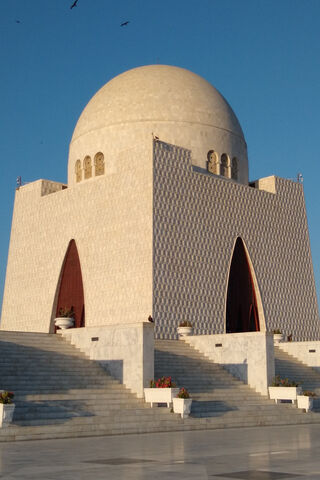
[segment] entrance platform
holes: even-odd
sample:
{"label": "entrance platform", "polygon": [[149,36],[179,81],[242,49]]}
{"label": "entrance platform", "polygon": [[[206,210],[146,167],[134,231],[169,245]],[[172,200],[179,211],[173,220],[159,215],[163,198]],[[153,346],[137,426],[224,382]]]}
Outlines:
{"label": "entrance platform", "polygon": [[117,480],[123,479],[134,480],[262,480],[320,480],[320,425],[297,425],[284,427],[246,428],[206,431],[158,433],[151,434],[72,439],[49,440],[0,444],[0,477],[7,480],[72,480],[87,479],[104,480],[108,479]]}

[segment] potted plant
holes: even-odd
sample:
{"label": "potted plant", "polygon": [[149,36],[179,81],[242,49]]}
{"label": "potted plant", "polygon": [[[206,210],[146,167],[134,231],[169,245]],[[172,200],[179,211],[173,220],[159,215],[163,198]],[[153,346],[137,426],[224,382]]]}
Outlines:
{"label": "potted plant", "polygon": [[182,337],[192,335],[193,331],[193,327],[191,322],[187,321],[182,321],[184,322],[180,322],[177,331],[178,331],[178,335]]}
{"label": "potted plant", "polygon": [[273,330],[274,339],[274,343],[277,344],[283,341],[283,334],[280,329],[277,329]]}
{"label": "potted plant", "polygon": [[298,383],[292,381],[287,378],[283,379],[282,380],[279,375],[273,379],[272,386],[268,387],[269,391],[269,395],[270,399],[275,399],[275,402],[278,403],[278,400],[288,400],[293,403],[297,400],[297,395],[301,393],[301,388]]}
{"label": "potted plant", "polygon": [[181,388],[175,398],[173,398],[173,412],[181,414],[181,417],[184,418],[189,416],[191,411],[192,400],[190,397],[189,393],[185,388]]}
{"label": "potted plant", "polygon": [[55,320],[55,326],[61,329],[66,329],[72,327],[74,324],[74,312],[73,307],[69,308],[70,307],[61,307],[58,312],[58,316]]}
{"label": "potted plant", "polygon": [[313,404],[313,398],[317,396],[316,395],[314,392],[309,391],[305,391],[298,395],[297,396],[297,404],[298,408],[305,409],[306,413],[307,412],[310,410],[312,410]]}
{"label": "potted plant", "polygon": [[13,415],[15,407],[15,405],[12,401],[14,397],[14,396],[13,392],[3,391],[0,394],[0,427],[5,426],[6,426],[12,422]]}
{"label": "potted plant", "polygon": [[154,403],[166,403],[168,408],[172,402],[174,397],[179,393],[179,388],[176,388],[176,384],[172,381],[171,377],[162,377],[156,381],[152,380],[150,382],[150,388],[144,388],[145,401],[151,403],[152,408]]}

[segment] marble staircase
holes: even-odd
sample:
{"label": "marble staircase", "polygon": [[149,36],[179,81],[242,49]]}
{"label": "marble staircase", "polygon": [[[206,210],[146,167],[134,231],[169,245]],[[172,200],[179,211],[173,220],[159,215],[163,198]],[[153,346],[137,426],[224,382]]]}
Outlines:
{"label": "marble staircase", "polygon": [[79,350],[57,335],[0,331],[0,389],[13,391],[15,395],[14,401],[16,405],[13,422],[9,427],[0,429],[0,442],[5,441],[58,438],[161,431],[182,423],[180,417],[165,408],[152,408],[113,378],[97,363],[89,359]]}
{"label": "marble staircase", "polygon": [[171,375],[180,387],[184,386],[191,392],[193,400],[192,416],[183,420],[166,408],[156,407],[152,408],[115,379],[103,368],[58,335],[0,331],[0,389],[14,391],[16,407],[12,425],[0,429],[0,442],[23,440],[60,438],[201,429],[209,429],[264,425],[309,423],[320,422],[320,415],[316,413],[305,413],[288,404],[276,405],[266,397],[260,395],[236,379],[225,370],[182,341],[156,340],[155,345],[155,377]]}
{"label": "marble staircase", "polygon": [[303,390],[312,391],[318,396],[313,401],[313,410],[316,412],[320,412],[320,373],[311,367],[302,362],[295,357],[282,350],[280,346],[275,346],[275,369],[276,375],[280,375],[281,378],[287,378],[300,384]]}
{"label": "marble staircase", "polygon": [[207,428],[225,428],[239,426],[290,424],[320,422],[320,415],[312,413],[306,414],[291,404],[285,403],[277,405],[266,396],[261,395],[234,377],[221,366],[214,363],[182,340],[157,340],[155,344],[155,379],[164,376],[171,376],[178,386],[187,388],[193,399],[191,417],[184,422],[194,423],[199,422]]}

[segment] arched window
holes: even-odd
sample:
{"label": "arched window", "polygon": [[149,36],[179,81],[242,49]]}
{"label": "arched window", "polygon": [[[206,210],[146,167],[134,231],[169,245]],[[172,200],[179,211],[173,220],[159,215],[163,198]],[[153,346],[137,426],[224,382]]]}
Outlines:
{"label": "arched window", "polygon": [[221,160],[220,173],[223,177],[230,178],[230,163],[229,158],[227,154],[223,153],[221,156]]}
{"label": "arched window", "polygon": [[92,176],[92,165],[91,158],[90,156],[86,156],[84,159],[83,163],[84,171],[84,178],[87,179],[91,178]]}
{"label": "arched window", "polygon": [[77,183],[81,181],[82,180],[82,176],[81,161],[78,159],[75,164],[75,168],[76,180]]}
{"label": "arched window", "polygon": [[218,175],[219,175],[220,171],[219,158],[217,154],[214,150],[210,150],[207,155],[207,168],[208,172]]}
{"label": "arched window", "polygon": [[238,159],[235,157],[234,156],[232,160],[231,173],[231,178],[235,180],[238,180]]}
{"label": "arched window", "polygon": [[104,157],[103,153],[99,152],[95,155],[94,160],[95,172],[95,176],[103,175],[105,172],[105,168]]}

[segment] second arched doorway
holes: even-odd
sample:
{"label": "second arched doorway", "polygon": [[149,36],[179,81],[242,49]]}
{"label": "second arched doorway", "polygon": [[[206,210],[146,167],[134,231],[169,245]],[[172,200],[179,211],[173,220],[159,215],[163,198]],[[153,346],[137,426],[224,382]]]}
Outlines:
{"label": "second arched doorway", "polygon": [[226,312],[226,333],[230,333],[256,331],[260,331],[260,324],[258,311],[257,298],[252,275],[246,251],[242,240],[239,236],[236,241],[231,262],[227,291]]}

